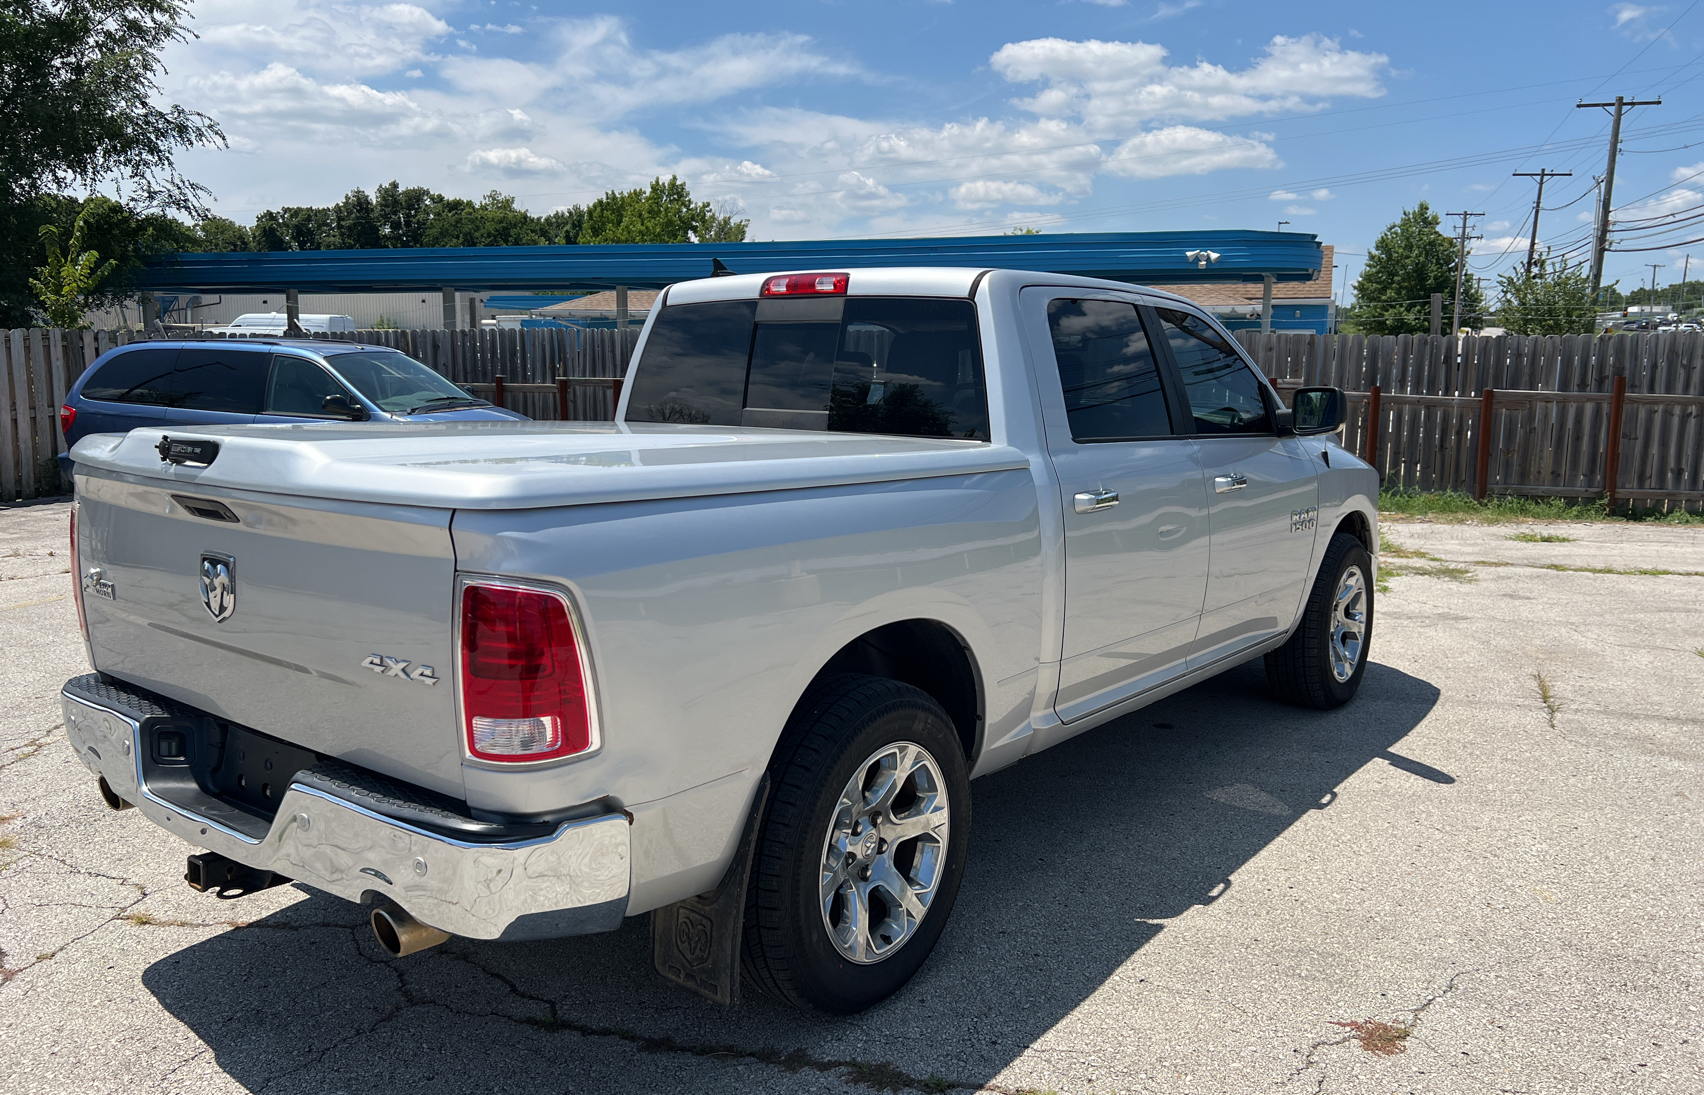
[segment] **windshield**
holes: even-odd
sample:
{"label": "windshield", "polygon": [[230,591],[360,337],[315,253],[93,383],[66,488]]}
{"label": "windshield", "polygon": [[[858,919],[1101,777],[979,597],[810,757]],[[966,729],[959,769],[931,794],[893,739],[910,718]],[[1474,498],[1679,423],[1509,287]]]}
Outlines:
{"label": "windshield", "polygon": [[405,414],[486,403],[456,386],[425,365],[400,352],[386,350],[352,352],[328,356],[328,364],[365,398],[386,413]]}

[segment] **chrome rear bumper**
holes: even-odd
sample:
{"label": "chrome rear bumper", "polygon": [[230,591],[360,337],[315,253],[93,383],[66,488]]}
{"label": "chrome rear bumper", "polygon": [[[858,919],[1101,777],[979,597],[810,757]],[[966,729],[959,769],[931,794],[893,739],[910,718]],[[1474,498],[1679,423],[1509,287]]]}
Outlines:
{"label": "chrome rear bumper", "polygon": [[619,928],[629,896],[631,855],[628,817],[619,813],[566,822],[549,835],[509,842],[470,842],[400,821],[360,803],[375,794],[309,769],[296,775],[284,794],[270,826],[205,795],[190,801],[170,801],[148,788],[141,759],[146,722],[168,713],[148,698],[78,678],[61,693],[68,736],[81,761],[150,820],[196,846],[261,870],[270,870],[329,893],[366,904],[380,898],[400,905],[420,921],[453,934],[482,939],[546,938]]}

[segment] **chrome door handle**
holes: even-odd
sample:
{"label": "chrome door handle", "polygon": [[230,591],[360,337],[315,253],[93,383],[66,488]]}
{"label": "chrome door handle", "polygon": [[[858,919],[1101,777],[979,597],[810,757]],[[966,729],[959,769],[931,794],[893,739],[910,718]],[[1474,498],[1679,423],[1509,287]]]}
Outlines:
{"label": "chrome door handle", "polygon": [[1117,505],[1119,501],[1119,492],[1103,488],[1090,492],[1082,492],[1074,494],[1074,507],[1076,513],[1083,514],[1108,509]]}
{"label": "chrome door handle", "polygon": [[1214,482],[1215,493],[1223,494],[1245,488],[1248,483],[1247,475],[1237,473],[1215,477]]}

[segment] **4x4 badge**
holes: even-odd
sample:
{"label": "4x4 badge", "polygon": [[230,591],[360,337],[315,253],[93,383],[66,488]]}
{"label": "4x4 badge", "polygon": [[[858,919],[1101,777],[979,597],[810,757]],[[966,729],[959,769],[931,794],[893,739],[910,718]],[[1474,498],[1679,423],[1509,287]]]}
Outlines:
{"label": "4x4 badge", "polygon": [[202,554],[199,569],[199,588],[204,605],[216,622],[224,622],[232,616],[235,608],[234,559],[229,556],[209,552]]}
{"label": "4x4 badge", "polygon": [[434,686],[439,680],[432,665],[415,665],[409,661],[375,653],[369,655],[361,662],[362,666],[382,675],[397,677]]}

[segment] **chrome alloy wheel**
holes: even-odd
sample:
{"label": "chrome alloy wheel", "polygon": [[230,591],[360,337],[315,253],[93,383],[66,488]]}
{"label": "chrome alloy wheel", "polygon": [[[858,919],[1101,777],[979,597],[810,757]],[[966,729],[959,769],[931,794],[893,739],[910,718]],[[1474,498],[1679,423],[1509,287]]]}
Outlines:
{"label": "chrome alloy wheel", "polygon": [[1331,669],[1336,680],[1345,684],[1355,673],[1363,651],[1366,631],[1367,607],[1367,585],[1361,567],[1349,566],[1340,578],[1333,600],[1330,640]]}
{"label": "chrome alloy wheel", "polygon": [[919,744],[900,742],[885,746],[861,763],[842,792],[825,837],[820,870],[820,905],[825,929],[838,952],[857,964],[873,964],[891,955],[916,933],[935,896],[943,875],[949,834],[950,805],[942,772],[933,756]]}

